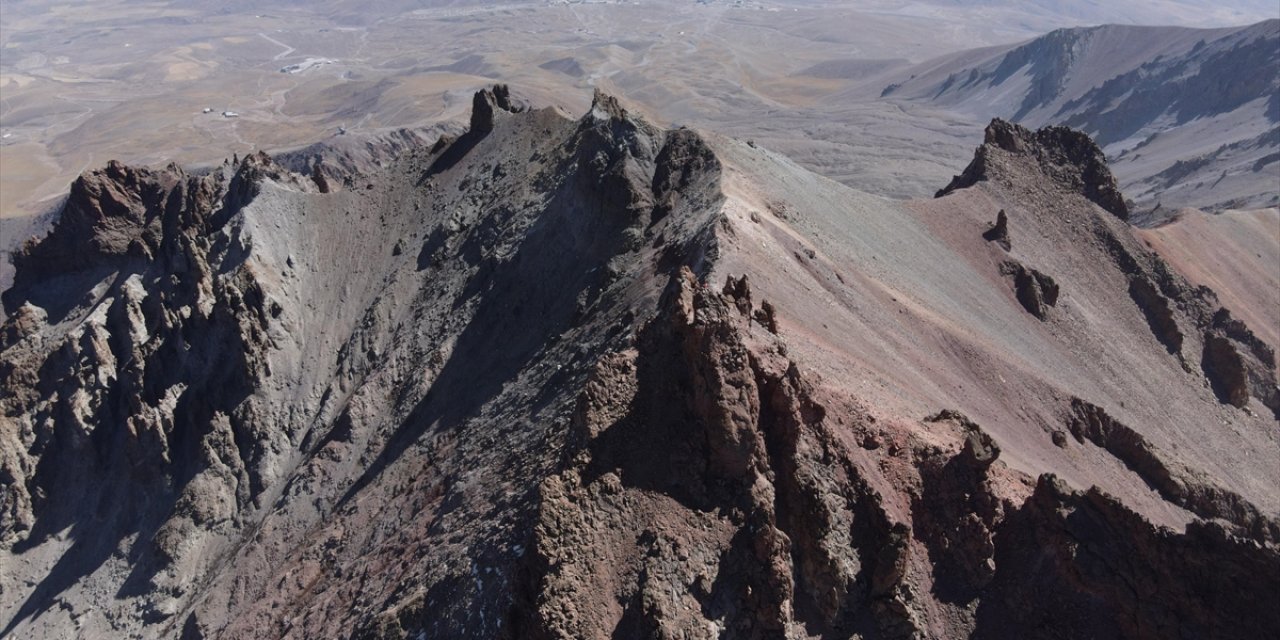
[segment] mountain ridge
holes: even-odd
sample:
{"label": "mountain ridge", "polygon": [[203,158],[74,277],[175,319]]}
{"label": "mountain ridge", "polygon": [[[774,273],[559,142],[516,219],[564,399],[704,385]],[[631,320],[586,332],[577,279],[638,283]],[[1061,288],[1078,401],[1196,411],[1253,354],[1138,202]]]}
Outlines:
{"label": "mountain ridge", "polygon": [[1089,133],[1107,152],[1126,192],[1146,209],[1163,202],[1179,207],[1248,208],[1277,205],[1269,165],[1276,151],[1272,131],[1280,121],[1280,77],[1276,74],[1280,21],[1275,19],[1239,28],[1201,29],[1162,27],[1104,26],[1060,29],[1025,43],[944,57],[898,73],[900,78],[881,91],[886,99],[943,106],[984,119],[998,116],[1032,127],[1064,125]]}
{"label": "mountain ridge", "polygon": [[[1116,183],[1086,135],[991,124],[992,140],[974,155],[983,175],[933,200],[897,203],[844,188],[752,143],[647,123],[601,92],[580,119],[526,106],[504,87],[477,92],[469,131],[435,141],[407,136],[367,164],[295,158],[301,173],[258,153],[202,175],[114,166],[86,176],[50,236],[25,246],[2,328],[0,470],[9,478],[3,501],[6,633],[54,634],[73,628],[148,636],[643,637],[691,633],[709,637],[991,637],[1042,630],[1047,620],[1093,635],[1163,633],[1176,627],[1264,634],[1280,621],[1242,608],[1276,590],[1255,568],[1279,566],[1275,453],[1274,351],[1133,237],[1131,225],[1090,198]],[[1214,575],[1214,590],[1243,596],[1213,603],[1183,585],[1190,576]],[[997,209],[1006,213],[1006,247],[983,238]],[[1034,588],[1056,597],[1052,611],[1029,599]]]}

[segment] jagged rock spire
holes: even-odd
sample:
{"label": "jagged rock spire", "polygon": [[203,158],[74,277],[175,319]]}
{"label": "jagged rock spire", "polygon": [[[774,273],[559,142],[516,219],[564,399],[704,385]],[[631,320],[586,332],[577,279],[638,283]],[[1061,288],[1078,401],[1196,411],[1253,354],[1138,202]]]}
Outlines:
{"label": "jagged rock spire", "polygon": [[1067,190],[1076,191],[1124,221],[1129,219],[1129,211],[1115,179],[1106,163],[1105,155],[1087,134],[1066,127],[1056,126],[1046,127],[1034,132],[1022,126],[996,118],[986,127],[983,145],[978,148],[974,159],[967,168],[935,195],[939,197],[990,179],[997,175],[1008,175],[1017,171],[1017,158],[1031,159],[1042,173]]}
{"label": "jagged rock spire", "polygon": [[474,133],[487,133],[493,129],[496,114],[499,110],[514,113],[519,113],[527,110],[526,106],[512,99],[508,85],[504,84],[494,84],[492,88],[479,90],[474,95],[469,130]]}

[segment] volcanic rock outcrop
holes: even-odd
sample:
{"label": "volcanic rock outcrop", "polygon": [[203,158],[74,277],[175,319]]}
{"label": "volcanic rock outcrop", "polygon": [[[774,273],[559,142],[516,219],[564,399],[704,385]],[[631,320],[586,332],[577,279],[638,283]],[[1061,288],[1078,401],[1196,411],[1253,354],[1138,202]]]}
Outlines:
{"label": "volcanic rock outcrop", "polygon": [[1005,211],[1002,209],[998,212],[996,221],[990,229],[983,233],[983,238],[989,241],[994,242],[1008,252],[1012,247],[1008,226],[1008,218]]}
{"label": "volcanic rock outcrop", "polygon": [[[823,180],[768,150],[705,132],[657,127],[602,93],[581,118],[529,107],[504,86],[478,92],[467,131],[390,133],[358,151],[316,148],[274,159],[258,153],[201,174],[110,165],[78,179],[52,232],[23,246],[0,330],[0,634],[21,637],[679,638],[1264,637],[1280,632],[1277,613],[1254,604],[1280,595],[1280,481],[1274,348],[1134,238],[1113,179],[1089,138],[1067,130],[1030,131],[995,121],[972,165],[935,200],[894,203]],[[1006,241],[984,239],[996,209]]]}
{"label": "volcanic rock outcrop", "polygon": [[1011,278],[1015,293],[1018,300],[1027,311],[1038,318],[1045,319],[1048,312],[1048,308],[1056,305],[1059,293],[1059,287],[1051,277],[1036,270],[1030,269],[1015,261],[1007,261],[1001,265],[1001,272]]}
{"label": "volcanic rock outcrop", "polygon": [[[992,174],[1001,170],[990,165],[1001,161],[1003,154],[993,154],[991,150],[998,149],[1012,156],[1023,156],[1035,162],[1047,178],[1072,190],[1077,190],[1087,198],[1123,220],[1128,220],[1129,212],[1115,179],[1107,167],[1104,153],[1087,135],[1064,127],[1047,127],[1034,132],[1021,126],[996,118],[985,129],[985,138],[972,163],[935,195],[939,197],[990,178]],[[1020,158],[1013,162],[1025,162]]]}

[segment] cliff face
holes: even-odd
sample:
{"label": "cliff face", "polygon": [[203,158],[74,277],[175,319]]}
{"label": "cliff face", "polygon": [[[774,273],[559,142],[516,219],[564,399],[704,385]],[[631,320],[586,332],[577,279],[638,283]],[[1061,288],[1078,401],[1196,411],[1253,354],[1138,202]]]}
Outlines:
{"label": "cliff face", "polygon": [[[216,464],[233,479],[231,494],[210,498],[214,510],[251,498],[263,485],[254,448],[272,437],[250,418],[254,410],[243,403],[271,373],[265,359],[273,341],[268,329],[283,310],[246,262],[248,248],[238,242],[233,216],[253,197],[266,175],[284,179],[264,154],[196,178],[173,166],[157,171],[132,169],[116,163],[78,178],[53,232],[14,255],[18,277],[3,297],[10,317],[4,328],[4,413],[26,427],[7,431],[5,473],[20,480],[7,488],[2,526],[6,542],[33,545],[77,522],[83,512],[106,512],[107,528],[137,526],[154,501],[173,502],[181,485],[205,465]],[[216,453],[203,456],[197,443],[206,438],[221,442]],[[230,515],[200,514],[216,522]]]}
{"label": "cliff face", "polygon": [[1268,460],[1280,453],[1273,349],[1131,237],[1120,195],[1095,145],[1082,134],[993,123],[972,165],[933,202],[889,203],[825,181],[754,145],[647,123],[605,94],[578,120],[528,106],[502,86],[477,94],[469,130],[435,140],[407,131],[373,142],[357,156],[316,149],[279,161],[257,154],[202,175],[112,165],[79,179],[53,232],[23,246],[2,332],[0,621],[12,635],[352,637],[1164,637],[1176,629],[1196,635],[1266,636],[1280,620],[1249,605],[1280,593],[1280,498]]}
{"label": "cliff face", "polygon": [[[79,178],[55,227],[46,238],[28,243],[15,257],[16,281],[3,298],[10,316],[3,329],[4,357],[0,382],[5,387],[2,472],[6,478],[0,531],[7,549],[33,554],[65,544],[59,564],[14,612],[10,625],[42,610],[50,599],[111,557],[132,537],[131,574],[124,591],[147,592],[149,577],[183,556],[202,571],[214,561],[206,541],[241,526],[240,518],[279,477],[277,457],[290,436],[279,417],[291,409],[264,400],[272,385],[270,353],[282,347],[283,305],[271,277],[264,278],[245,241],[240,213],[267,179],[305,189],[306,184],[278,170],[266,155],[255,155],[195,177],[174,166],[156,172],[113,164]],[[143,609],[143,619],[164,618],[163,609]]]}

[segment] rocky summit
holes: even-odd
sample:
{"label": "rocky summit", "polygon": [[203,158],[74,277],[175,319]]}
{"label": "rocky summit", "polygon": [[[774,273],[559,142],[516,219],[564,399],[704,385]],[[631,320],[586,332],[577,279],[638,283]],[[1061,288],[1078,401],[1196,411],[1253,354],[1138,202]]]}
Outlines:
{"label": "rocky summit", "polygon": [[1280,313],[1227,285],[1209,287],[1198,262],[1137,231],[1101,150],[1083,132],[992,122],[970,165],[933,199],[896,201],[860,192],[809,172],[763,146],[693,129],[659,127],[604,92],[576,119],[500,85],[475,94],[468,129],[401,132],[274,156],[256,152],[201,171],[108,164],[76,179],[51,230],[17,250],[0,342],[0,636],[19,638],[1261,638],[1279,635],[1280,534],[1280,406],[1273,335]]}

